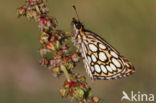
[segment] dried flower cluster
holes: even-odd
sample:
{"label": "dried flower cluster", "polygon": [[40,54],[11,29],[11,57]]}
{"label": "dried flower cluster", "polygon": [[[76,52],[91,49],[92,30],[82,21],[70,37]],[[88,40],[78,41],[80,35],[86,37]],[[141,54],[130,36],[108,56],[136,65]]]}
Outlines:
{"label": "dried flower cluster", "polygon": [[57,23],[56,18],[52,17],[49,16],[49,12],[47,7],[46,4],[46,0],[26,0],[24,5],[19,8],[18,9],[18,15],[19,17],[24,16],[28,18],[29,20],[33,20],[39,24],[39,27],[41,31],[40,36],[40,42],[41,46],[40,50],[40,54],[42,58],[40,62],[41,65],[46,67],[52,71],[57,77],[63,74],[65,75],[66,79],[63,86],[60,90],[62,97],[66,97],[72,99],[76,99],[80,103],[99,103],[100,99],[97,97],[92,97],[91,94],[91,88],[87,85],[85,77],[81,76],[78,74],[73,73],[73,69],[75,65],[75,63],[79,61],[80,57],[78,53],[76,52],[71,52],[70,49],[67,44],[66,41],[70,39],[70,37],[69,33],[57,29]]}

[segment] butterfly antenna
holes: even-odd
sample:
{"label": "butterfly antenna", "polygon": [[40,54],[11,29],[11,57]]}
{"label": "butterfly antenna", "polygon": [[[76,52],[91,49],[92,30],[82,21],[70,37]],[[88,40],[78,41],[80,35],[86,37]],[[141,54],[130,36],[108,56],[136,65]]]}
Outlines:
{"label": "butterfly antenna", "polygon": [[80,21],[77,11],[76,7],[73,3],[72,7],[74,8],[76,15],[78,19],[78,21]]}

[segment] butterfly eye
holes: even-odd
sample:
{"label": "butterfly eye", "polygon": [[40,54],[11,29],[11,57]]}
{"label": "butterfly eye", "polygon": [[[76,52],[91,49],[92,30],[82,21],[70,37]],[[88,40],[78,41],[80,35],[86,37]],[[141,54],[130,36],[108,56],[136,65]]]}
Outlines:
{"label": "butterfly eye", "polygon": [[79,24],[77,24],[76,27],[78,29],[80,29],[82,26]]}

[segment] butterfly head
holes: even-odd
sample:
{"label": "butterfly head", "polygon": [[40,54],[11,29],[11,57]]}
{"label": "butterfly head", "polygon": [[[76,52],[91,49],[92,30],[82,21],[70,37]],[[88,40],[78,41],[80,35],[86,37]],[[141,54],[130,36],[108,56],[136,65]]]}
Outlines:
{"label": "butterfly head", "polygon": [[80,21],[74,18],[72,20],[72,24],[73,28],[79,31],[80,30],[84,30],[84,27]]}

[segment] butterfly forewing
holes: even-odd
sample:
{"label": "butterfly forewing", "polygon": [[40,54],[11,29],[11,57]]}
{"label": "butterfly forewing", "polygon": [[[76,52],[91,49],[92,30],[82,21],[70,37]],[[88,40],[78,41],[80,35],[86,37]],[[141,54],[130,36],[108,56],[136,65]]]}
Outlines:
{"label": "butterfly forewing", "polygon": [[129,61],[119,54],[113,47],[109,45],[106,41],[96,34],[90,31],[84,29],[84,27],[82,28],[76,28],[76,25],[74,28],[76,32],[75,31],[74,38],[75,38],[74,41],[76,45],[80,51],[83,57],[84,57],[84,61],[86,69],[89,75],[92,79],[106,79],[104,80],[117,79],[123,77],[125,77],[133,73],[134,72],[134,68]]}

